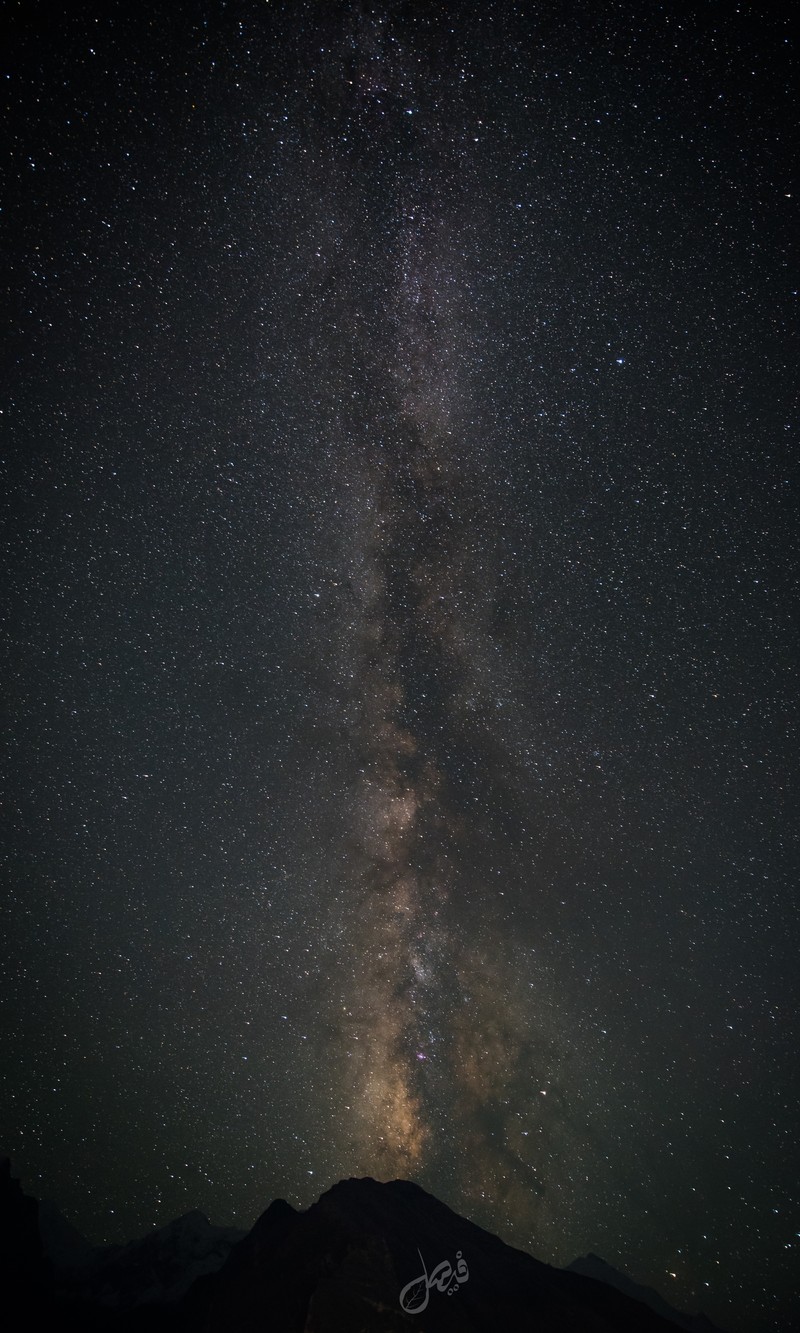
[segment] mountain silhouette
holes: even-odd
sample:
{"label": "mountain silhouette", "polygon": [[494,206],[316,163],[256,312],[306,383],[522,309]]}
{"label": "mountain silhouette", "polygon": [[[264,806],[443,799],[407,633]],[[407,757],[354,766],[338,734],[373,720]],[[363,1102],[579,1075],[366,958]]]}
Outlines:
{"label": "mountain silhouette", "polygon": [[[674,1333],[675,1326],[636,1300],[602,1282],[541,1263],[460,1216],[418,1186],[402,1179],[383,1184],[369,1178],[341,1181],[302,1214],[280,1199],[274,1202],[215,1275],[199,1280],[191,1289],[185,1308],[197,1333],[262,1333],[273,1328],[281,1333],[393,1333],[413,1329],[420,1333],[497,1333],[498,1329],[551,1333]],[[431,1278],[444,1263],[455,1272],[460,1258],[468,1276],[460,1283],[448,1282],[425,1289],[424,1276]],[[419,1313],[404,1312],[399,1302],[405,1288],[407,1305]],[[420,1278],[416,1290],[407,1286]]]}
{"label": "mountain silhouette", "polygon": [[132,1244],[95,1250],[49,1204],[42,1208],[23,1194],[6,1163],[0,1175],[0,1227],[3,1267],[0,1283],[0,1316],[6,1329],[31,1328],[43,1322],[55,1330],[98,1329],[113,1333],[152,1329],[165,1333],[487,1333],[675,1333],[676,1323],[625,1292],[603,1279],[546,1265],[465,1219],[411,1181],[381,1183],[369,1178],[340,1181],[304,1212],[279,1199],[271,1203],[247,1235],[212,1226],[201,1213],[192,1213]]}
{"label": "mountain silhouette", "polygon": [[639,1301],[689,1333],[720,1333],[719,1329],[703,1314],[688,1315],[674,1308],[654,1289],[637,1283],[608,1264],[596,1255],[590,1253],[573,1261],[568,1267],[567,1271],[579,1273],[603,1281]]}

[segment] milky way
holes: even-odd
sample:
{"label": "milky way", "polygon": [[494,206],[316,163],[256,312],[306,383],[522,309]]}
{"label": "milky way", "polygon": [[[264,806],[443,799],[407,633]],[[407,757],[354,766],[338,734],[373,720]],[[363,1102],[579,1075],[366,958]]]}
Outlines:
{"label": "milky way", "polygon": [[[445,106],[452,126],[454,82],[423,67],[391,32],[385,15],[364,23],[353,39],[353,93],[339,110],[336,137],[348,146],[346,161],[338,164],[334,205],[351,236],[380,224],[364,254],[346,250],[346,262],[359,272],[355,291],[340,263],[327,281],[345,286],[336,317],[344,310],[351,333],[337,333],[331,435],[342,429],[343,384],[359,383],[360,407],[336,444],[334,488],[340,504],[355,492],[336,559],[339,614],[347,628],[342,656],[349,697],[345,713],[351,750],[348,797],[341,810],[344,838],[331,930],[346,936],[333,955],[343,978],[335,1007],[337,1082],[352,1118],[346,1137],[364,1168],[381,1177],[427,1171],[459,1147],[470,1163],[459,1188],[480,1194],[500,1159],[523,1172],[522,1196],[537,1179],[524,1154],[481,1129],[480,1120],[505,1105],[503,1071],[529,1042],[514,1026],[527,1023],[513,993],[513,971],[486,933],[495,911],[487,899],[489,833],[479,836],[476,793],[464,779],[467,764],[485,764],[486,736],[472,681],[476,656],[493,648],[484,621],[491,604],[491,550],[469,357],[481,354],[470,329],[469,295],[476,220],[470,213],[471,166],[466,132],[443,143],[440,125]],[[384,134],[387,116],[404,143],[389,179],[376,167],[370,145]],[[481,922],[482,950],[466,924],[471,910]],[[497,988],[505,995],[506,1018],[498,1016]]]}

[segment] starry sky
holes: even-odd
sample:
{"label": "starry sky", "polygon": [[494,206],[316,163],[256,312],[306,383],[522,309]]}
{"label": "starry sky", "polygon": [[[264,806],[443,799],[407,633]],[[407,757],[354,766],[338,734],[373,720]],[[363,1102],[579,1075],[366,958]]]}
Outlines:
{"label": "starry sky", "polygon": [[342,1176],[411,1177],[458,1211],[551,1263],[589,1251],[736,1331],[789,1328],[800,1231],[796,1126],[796,742],[797,230],[795,34],[774,5],[732,3],[335,1],[119,2],[13,6],[3,74],[7,130],[3,495],[5,748],[0,1134],[27,1191],[51,1199],[97,1243],[128,1239],[193,1208],[246,1228],[277,1195],[303,1208]]}

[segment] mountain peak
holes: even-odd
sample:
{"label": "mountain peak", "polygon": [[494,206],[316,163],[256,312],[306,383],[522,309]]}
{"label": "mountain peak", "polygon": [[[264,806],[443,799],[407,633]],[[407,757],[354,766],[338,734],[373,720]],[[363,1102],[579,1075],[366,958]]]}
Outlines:
{"label": "mountain peak", "polygon": [[[47,1275],[35,1222],[38,1205],[8,1183],[1,1193],[4,1235],[18,1237],[18,1261],[6,1296],[26,1299],[37,1309],[56,1314],[77,1298],[92,1328],[96,1315],[110,1331],[128,1328],[126,1311],[149,1304],[147,1315],[163,1333],[262,1333],[266,1326],[287,1333],[429,1333],[496,1333],[497,1328],[535,1328],[537,1333],[560,1333],[569,1328],[585,1333],[673,1333],[680,1318],[664,1304],[658,1313],[646,1299],[646,1289],[618,1290],[613,1270],[595,1255],[576,1262],[584,1272],[555,1269],[516,1249],[457,1213],[412,1181],[352,1177],[337,1182],[303,1213],[276,1198],[247,1235],[212,1226],[203,1212],[195,1209],[164,1228],[126,1246],[99,1252],[89,1268],[58,1286]],[[709,1333],[709,1325],[693,1324],[691,1333]],[[29,1235],[20,1227],[27,1215]]]}
{"label": "mountain peak", "polygon": [[196,1320],[203,1333],[262,1333],[266,1320],[282,1333],[396,1333],[423,1326],[414,1316],[423,1312],[425,1333],[494,1333],[498,1327],[535,1327],[538,1333],[574,1328],[584,1333],[675,1333],[658,1315],[604,1283],[553,1268],[512,1247],[457,1213],[412,1181],[350,1177],[331,1186],[305,1212],[296,1212],[282,1200],[274,1202],[219,1272],[198,1283],[188,1297],[186,1308],[192,1328]]}

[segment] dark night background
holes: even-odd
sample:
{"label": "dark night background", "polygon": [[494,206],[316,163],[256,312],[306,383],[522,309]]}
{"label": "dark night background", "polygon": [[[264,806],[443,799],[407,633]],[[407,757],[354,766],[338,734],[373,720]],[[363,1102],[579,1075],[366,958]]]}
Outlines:
{"label": "dark night background", "polygon": [[304,1208],[341,1176],[411,1177],[462,1214],[551,1263],[589,1251],[733,1330],[790,1328],[800,1229],[794,1015],[797,1000],[795,587],[797,300],[796,62],[794,35],[777,5],[606,3],[144,3],[7,6],[5,285],[11,319],[4,378],[5,835],[1,1141],[31,1194],[50,1197],[97,1243],[128,1239],[193,1208],[246,1228],[276,1195]]}

